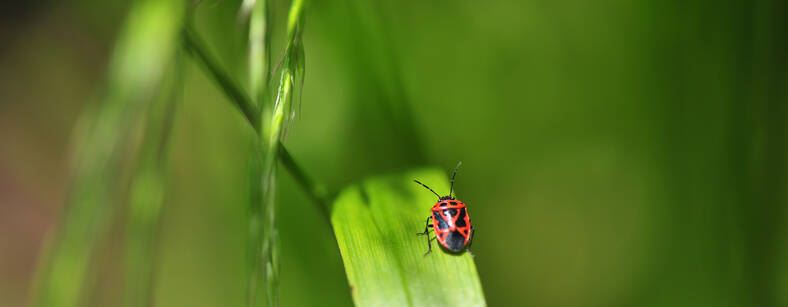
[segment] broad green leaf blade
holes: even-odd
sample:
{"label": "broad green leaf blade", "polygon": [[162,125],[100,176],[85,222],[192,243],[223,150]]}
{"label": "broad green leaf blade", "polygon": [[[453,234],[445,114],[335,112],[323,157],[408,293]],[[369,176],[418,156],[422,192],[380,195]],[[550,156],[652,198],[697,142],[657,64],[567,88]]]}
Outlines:
{"label": "broad green leaf blade", "polygon": [[[436,191],[448,193],[448,178],[442,171],[430,169],[406,172],[402,174],[369,179],[345,189],[336,200],[332,213],[332,222],[352,291],[353,300],[357,306],[486,306],[484,296],[472,256],[467,252],[459,255],[449,254],[433,243],[433,252],[426,256],[427,244],[425,237],[415,235],[424,230],[425,222],[436,199],[435,195],[412,181],[417,179],[429,185]],[[472,207],[469,211],[472,217]]]}

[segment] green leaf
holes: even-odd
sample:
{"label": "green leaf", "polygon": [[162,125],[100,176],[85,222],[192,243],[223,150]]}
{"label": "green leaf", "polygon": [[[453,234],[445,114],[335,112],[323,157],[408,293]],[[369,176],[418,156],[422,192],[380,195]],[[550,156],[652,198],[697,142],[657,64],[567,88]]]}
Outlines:
{"label": "green leaf", "polygon": [[62,218],[45,251],[38,268],[31,306],[44,306],[73,307],[86,305],[96,269],[94,249],[97,244],[109,231],[111,219],[119,203],[118,196],[123,181],[122,162],[133,149],[130,145],[135,130],[156,93],[167,67],[174,57],[185,7],[184,2],[177,0],[139,0],[133,5],[115,47],[110,63],[105,96],[101,104],[85,111],[84,121],[75,136],[75,151],[70,185]]}
{"label": "green leaf", "polygon": [[435,195],[413,182],[416,178],[438,191],[447,193],[449,189],[447,176],[441,170],[429,169],[406,172],[402,174],[371,178],[345,189],[336,200],[332,212],[332,223],[342,256],[353,297],[356,306],[486,306],[485,299],[473,259],[470,253],[450,254],[434,244],[432,253],[424,255],[427,250],[426,238],[415,235],[423,230],[431,207],[436,201]]}
{"label": "green leaf", "polygon": [[124,285],[123,302],[126,307],[148,306],[152,300],[157,238],[162,209],[167,202],[167,165],[169,144],[173,126],[177,103],[180,99],[183,86],[181,55],[177,53],[170,71],[162,81],[162,92],[168,92],[152,103],[148,111],[144,136],[138,159],[136,172],[131,181],[130,188],[126,228]]}

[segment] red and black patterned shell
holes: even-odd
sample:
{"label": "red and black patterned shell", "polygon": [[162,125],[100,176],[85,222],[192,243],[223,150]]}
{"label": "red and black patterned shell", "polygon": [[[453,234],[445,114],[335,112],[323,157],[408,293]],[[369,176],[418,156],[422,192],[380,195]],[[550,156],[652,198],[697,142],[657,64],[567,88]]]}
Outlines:
{"label": "red and black patterned shell", "polygon": [[449,251],[456,252],[462,252],[470,242],[472,237],[472,228],[466,205],[461,201],[451,198],[441,198],[432,208],[432,217],[433,229],[440,244]]}

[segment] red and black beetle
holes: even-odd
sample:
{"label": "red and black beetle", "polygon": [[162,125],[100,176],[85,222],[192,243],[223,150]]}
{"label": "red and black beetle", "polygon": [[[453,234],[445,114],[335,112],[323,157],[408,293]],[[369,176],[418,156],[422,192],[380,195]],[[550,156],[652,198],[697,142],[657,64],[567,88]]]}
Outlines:
{"label": "red and black beetle", "polygon": [[[431,241],[437,239],[440,244],[447,250],[454,253],[460,253],[471,246],[475,230],[471,223],[466,206],[463,202],[458,200],[453,197],[453,187],[454,181],[457,171],[461,164],[461,161],[455,168],[452,174],[450,192],[448,196],[441,196],[426,185],[417,180],[413,180],[417,183],[428,189],[438,197],[438,202],[434,204],[431,210],[431,215],[427,218],[424,232],[416,234],[427,236],[428,248],[426,255],[431,252]],[[433,228],[436,236],[431,239],[429,237],[429,228]]]}

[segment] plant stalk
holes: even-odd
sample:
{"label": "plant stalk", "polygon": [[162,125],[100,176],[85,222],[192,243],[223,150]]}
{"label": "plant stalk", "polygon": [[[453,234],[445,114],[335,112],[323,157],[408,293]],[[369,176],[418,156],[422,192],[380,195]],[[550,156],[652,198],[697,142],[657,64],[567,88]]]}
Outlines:
{"label": "plant stalk", "polygon": [[191,26],[187,26],[183,32],[184,48],[196,58],[203,68],[221,88],[228,97],[242,113],[246,119],[259,134],[260,129],[259,122],[260,114],[259,110],[252,101],[230,76],[219,65],[217,60],[210,55],[205,44],[199,36],[194,31]]}

